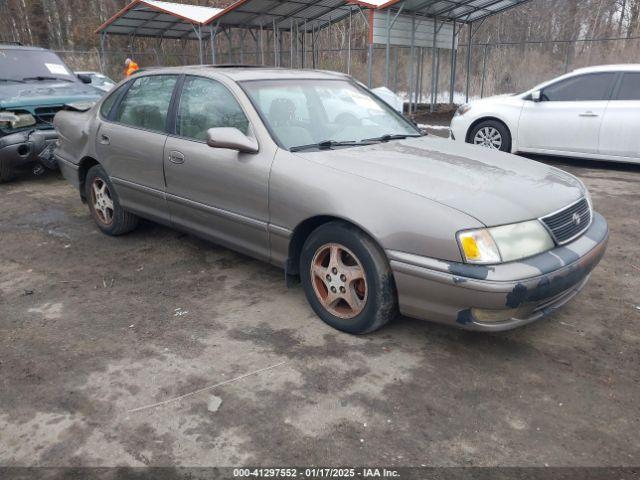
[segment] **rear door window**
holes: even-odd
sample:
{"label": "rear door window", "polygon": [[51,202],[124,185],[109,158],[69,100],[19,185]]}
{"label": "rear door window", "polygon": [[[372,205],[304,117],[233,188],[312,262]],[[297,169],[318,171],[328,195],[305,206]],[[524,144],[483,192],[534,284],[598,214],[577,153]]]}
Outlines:
{"label": "rear door window", "polygon": [[609,100],[613,81],[616,75],[615,71],[582,75],[566,79],[544,88],[543,92],[543,100],[548,101],[588,101]]}
{"label": "rear door window", "polygon": [[623,75],[620,87],[616,100],[640,100],[640,73],[630,73],[626,72]]}
{"label": "rear door window", "polygon": [[162,132],[166,131],[166,121],[174,88],[178,77],[174,75],[155,75],[141,77],[136,79],[118,106],[114,120],[123,124],[154,131]]}

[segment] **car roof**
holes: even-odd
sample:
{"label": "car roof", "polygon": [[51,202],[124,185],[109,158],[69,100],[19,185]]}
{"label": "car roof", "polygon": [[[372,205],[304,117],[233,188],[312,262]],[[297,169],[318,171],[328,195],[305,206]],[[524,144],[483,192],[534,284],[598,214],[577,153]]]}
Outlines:
{"label": "car roof", "polygon": [[622,71],[640,71],[640,64],[614,64],[610,65],[604,65],[587,67],[574,70],[572,73],[588,73],[599,72]]}
{"label": "car roof", "polygon": [[313,79],[325,79],[330,80],[351,78],[348,75],[338,72],[318,70],[304,70],[280,68],[253,66],[223,65],[195,65],[191,66],[167,67],[153,67],[141,69],[142,71],[136,75],[154,74],[163,73],[180,73],[209,76],[220,74],[238,82],[256,80]]}

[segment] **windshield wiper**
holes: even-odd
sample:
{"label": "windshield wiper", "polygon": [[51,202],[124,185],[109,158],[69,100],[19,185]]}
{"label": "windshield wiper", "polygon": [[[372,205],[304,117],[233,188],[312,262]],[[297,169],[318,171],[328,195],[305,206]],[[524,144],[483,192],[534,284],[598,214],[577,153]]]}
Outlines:
{"label": "windshield wiper", "polygon": [[22,83],[26,83],[23,80],[13,79],[0,78],[0,82],[11,82]]}
{"label": "windshield wiper", "polygon": [[403,139],[410,138],[408,137],[414,138],[424,136],[420,134],[386,134],[381,136],[362,140],[364,142],[387,142],[391,140]]}
{"label": "windshield wiper", "polygon": [[34,80],[40,81],[53,80],[59,80],[74,83],[74,81],[73,80],[61,77],[47,76],[34,76],[32,77],[26,77],[22,79],[23,81]]}
{"label": "windshield wiper", "polygon": [[306,145],[302,145],[291,147],[289,150],[292,152],[310,149],[317,149],[321,150],[326,149],[330,149],[334,147],[345,146],[365,145],[369,144],[365,142],[358,142],[354,140],[347,141],[325,140],[320,142]]}

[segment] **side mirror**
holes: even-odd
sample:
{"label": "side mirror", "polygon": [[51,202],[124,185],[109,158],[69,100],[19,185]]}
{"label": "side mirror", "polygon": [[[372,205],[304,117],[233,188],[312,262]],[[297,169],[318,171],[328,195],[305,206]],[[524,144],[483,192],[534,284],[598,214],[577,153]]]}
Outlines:
{"label": "side mirror", "polygon": [[207,131],[207,143],[210,147],[234,150],[244,153],[258,153],[258,145],[256,140],[249,137],[236,128],[224,127],[212,128]]}
{"label": "side mirror", "polygon": [[534,102],[540,102],[542,99],[542,94],[540,90],[536,90],[531,93],[531,100]]}
{"label": "side mirror", "polygon": [[82,83],[87,84],[91,84],[92,82],[92,80],[90,76],[85,74],[78,74],[77,77]]}

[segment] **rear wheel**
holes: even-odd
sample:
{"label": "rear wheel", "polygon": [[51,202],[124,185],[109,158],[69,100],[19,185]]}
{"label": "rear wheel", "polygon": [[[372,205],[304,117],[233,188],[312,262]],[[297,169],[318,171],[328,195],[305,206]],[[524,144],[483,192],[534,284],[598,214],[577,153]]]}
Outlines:
{"label": "rear wheel", "polygon": [[508,128],[503,123],[493,120],[485,120],[476,125],[471,132],[469,136],[469,142],[486,148],[508,152],[511,150],[511,137]]}
{"label": "rear wheel", "polygon": [[394,281],[387,261],[382,251],[366,234],[351,225],[341,222],[330,222],[320,227],[312,233],[304,244],[300,260],[301,279],[306,296],[315,313],[330,326],[349,333],[360,334],[377,330],[397,315],[397,304]]}
{"label": "rear wheel", "polygon": [[115,236],[124,234],[134,230],[137,226],[139,220],[137,216],[125,210],[121,207],[115,190],[103,168],[99,165],[96,165],[88,171],[85,182],[85,193],[89,208],[96,224],[104,234]]}

